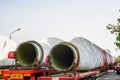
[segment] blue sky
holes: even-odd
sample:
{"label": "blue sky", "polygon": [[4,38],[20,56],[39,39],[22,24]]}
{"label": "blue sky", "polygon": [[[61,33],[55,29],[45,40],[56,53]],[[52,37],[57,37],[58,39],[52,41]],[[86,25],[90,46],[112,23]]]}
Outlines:
{"label": "blue sky", "polygon": [[110,33],[106,28],[106,27],[109,23],[114,24],[118,23],[117,22],[117,18],[119,18],[120,16],[120,11],[119,13],[120,5],[120,0],[0,0],[0,34],[9,37],[10,33],[15,30],[19,28],[21,28],[21,30],[13,34],[12,35],[12,39],[19,44],[20,43],[24,41],[33,39],[35,40],[39,40],[50,37],[56,37],[64,40],[69,41],[73,38],[78,36],[87,38],[89,40],[104,49],[110,49],[113,55],[120,55],[119,52],[114,51],[116,47],[114,46],[115,36],[110,34]]}

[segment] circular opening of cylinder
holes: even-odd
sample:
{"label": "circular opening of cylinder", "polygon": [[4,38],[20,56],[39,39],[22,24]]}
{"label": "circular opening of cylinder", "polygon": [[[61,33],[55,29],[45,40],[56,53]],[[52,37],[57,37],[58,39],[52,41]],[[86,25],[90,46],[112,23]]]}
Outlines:
{"label": "circular opening of cylinder", "polygon": [[50,59],[51,65],[55,70],[60,71],[68,71],[73,68],[74,64],[74,53],[73,49],[69,46],[62,44],[60,45],[58,45],[53,48],[50,53]]}
{"label": "circular opening of cylinder", "polygon": [[19,63],[20,64],[26,66],[30,66],[34,64],[37,54],[37,52],[34,46],[35,45],[33,45],[30,43],[24,43],[20,45],[17,49],[16,54],[17,52],[16,56]]}

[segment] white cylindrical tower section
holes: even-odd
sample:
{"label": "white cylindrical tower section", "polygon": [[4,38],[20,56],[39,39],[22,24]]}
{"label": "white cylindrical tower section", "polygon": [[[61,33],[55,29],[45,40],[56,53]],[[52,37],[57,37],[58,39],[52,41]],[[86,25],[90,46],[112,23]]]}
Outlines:
{"label": "white cylindrical tower section", "polygon": [[105,51],[93,43],[86,39],[81,37],[77,37],[73,39],[72,38],[71,42],[63,42],[58,44],[51,49],[50,54],[50,62],[52,67],[56,70],[62,72],[66,72],[74,70],[88,70],[102,67],[107,65],[107,62],[106,55]]}
{"label": "white cylindrical tower section", "polygon": [[43,40],[37,41],[29,41],[22,43],[17,47],[16,52],[16,57],[18,61],[19,65],[27,67],[30,66],[35,66],[39,64],[41,66],[45,66],[46,62],[46,58],[49,54],[50,49],[55,45],[63,41],[61,39],[53,38],[48,38]]}
{"label": "white cylindrical tower section", "polygon": [[9,51],[15,51],[15,50],[17,46],[17,44],[8,38],[5,37],[0,35],[0,68],[6,68],[3,66],[7,66],[5,67],[10,66],[15,64],[15,63],[14,59],[8,59],[8,55]]}
{"label": "white cylindrical tower section", "polygon": [[102,67],[104,62],[103,57],[101,52],[101,48],[99,47],[93,43],[84,38],[80,37],[77,37],[71,40],[72,45],[73,44],[78,48],[79,52],[79,58],[80,56],[79,64],[77,68],[79,70],[87,70],[97,68]]}

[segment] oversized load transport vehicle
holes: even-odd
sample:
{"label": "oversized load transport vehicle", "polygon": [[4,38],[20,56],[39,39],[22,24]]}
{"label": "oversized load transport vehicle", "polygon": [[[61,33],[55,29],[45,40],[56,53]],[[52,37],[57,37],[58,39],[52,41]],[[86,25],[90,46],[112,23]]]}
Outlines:
{"label": "oversized load transport vehicle", "polygon": [[[12,80],[18,80],[16,79],[22,80],[26,79],[37,80],[78,80],[82,79],[89,80],[96,80],[96,77],[102,72],[106,72],[114,63],[115,62],[113,57],[106,51],[102,49],[85,38],[78,37],[73,39],[69,42],[66,42],[62,40],[54,38],[43,41],[44,47],[42,44],[35,41],[31,41],[25,42],[19,45],[18,46],[16,50],[16,59],[18,60],[18,64],[22,66],[20,67],[24,67],[24,65],[27,68],[17,68],[17,71],[16,69],[10,70],[2,70],[1,72],[3,76],[6,80],[10,78]],[[37,68],[26,69],[30,66],[36,66],[36,58],[38,63],[39,61],[39,66],[42,67],[47,65],[45,64],[47,64],[45,60],[47,59],[49,63],[48,67],[53,67],[48,69],[44,68],[45,69]],[[49,55],[49,59],[48,57]],[[24,56],[26,57],[23,57]]]}
{"label": "oversized load transport vehicle", "polygon": [[5,37],[0,35],[0,69],[10,68],[11,66],[15,64],[15,60],[11,59],[8,58],[8,52],[11,51],[15,51],[15,50],[17,46],[17,44],[8,38]]}

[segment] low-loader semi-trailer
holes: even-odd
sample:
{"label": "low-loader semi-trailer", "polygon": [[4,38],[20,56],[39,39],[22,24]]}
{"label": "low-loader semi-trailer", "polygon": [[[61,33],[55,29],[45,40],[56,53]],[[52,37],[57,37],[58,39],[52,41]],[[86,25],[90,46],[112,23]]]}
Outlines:
{"label": "low-loader semi-trailer", "polygon": [[12,70],[1,70],[1,71],[2,76],[1,79],[8,80],[96,80],[101,74],[105,73],[108,69],[108,67],[104,68],[106,67],[87,71],[84,72],[76,71],[64,73],[60,73],[54,70],[22,70],[24,69],[20,70],[14,70],[16,69]]}

